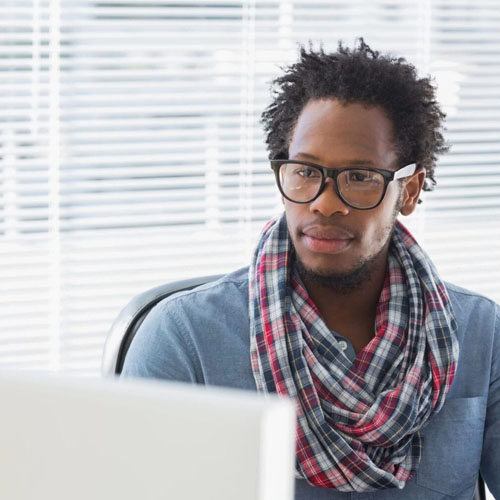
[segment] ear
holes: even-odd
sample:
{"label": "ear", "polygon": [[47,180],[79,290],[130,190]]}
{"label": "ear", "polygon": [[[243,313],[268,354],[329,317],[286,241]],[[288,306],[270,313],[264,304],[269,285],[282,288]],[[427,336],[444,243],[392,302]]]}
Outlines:
{"label": "ear", "polygon": [[424,184],[426,175],[425,170],[422,166],[410,177],[406,179],[402,189],[403,191],[400,212],[403,215],[408,216],[414,211]]}

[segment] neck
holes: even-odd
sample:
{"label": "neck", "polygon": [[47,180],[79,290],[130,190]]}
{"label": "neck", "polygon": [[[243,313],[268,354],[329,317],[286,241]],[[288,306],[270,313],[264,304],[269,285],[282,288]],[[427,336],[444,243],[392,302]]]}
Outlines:
{"label": "neck", "polygon": [[377,306],[384,283],[387,266],[387,249],[378,256],[367,279],[354,289],[345,291],[337,291],[319,284],[303,276],[303,281],[310,297],[316,305],[323,319],[329,328],[347,337],[353,344],[357,352],[373,338],[375,331],[375,322]]}

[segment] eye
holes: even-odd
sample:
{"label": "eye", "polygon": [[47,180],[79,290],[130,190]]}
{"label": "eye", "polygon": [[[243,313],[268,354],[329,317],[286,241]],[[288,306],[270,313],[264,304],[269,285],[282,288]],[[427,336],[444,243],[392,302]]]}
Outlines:
{"label": "eye", "polygon": [[381,181],[383,184],[383,179],[380,174],[376,172],[367,170],[352,170],[348,172],[347,183],[356,184],[363,184],[378,185]]}
{"label": "eye", "polygon": [[349,181],[354,182],[365,182],[370,180],[370,176],[369,173],[361,171],[355,171],[349,173]]}
{"label": "eye", "polygon": [[306,179],[316,178],[320,177],[319,171],[315,169],[307,167],[300,167],[295,170],[295,173],[300,176]]}

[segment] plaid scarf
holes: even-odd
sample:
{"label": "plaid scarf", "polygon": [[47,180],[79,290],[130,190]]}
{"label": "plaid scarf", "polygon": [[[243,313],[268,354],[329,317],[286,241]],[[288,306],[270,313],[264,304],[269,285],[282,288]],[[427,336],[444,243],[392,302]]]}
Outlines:
{"label": "plaid scarf", "polygon": [[421,457],[422,441],[420,431],[442,407],[454,378],[459,348],[455,333],[456,325],[445,286],[440,280],[432,263],[405,227],[398,222],[393,233],[388,258],[388,271],[377,309],[375,337],[358,355],[354,363],[349,360],[324,322],[294,268],[286,219],[283,215],[268,222],[263,230],[249,270],[249,302],[252,368],[258,391],[295,397],[297,410],[296,465],[297,477],[305,478],[311,485],[345,491],[363,492],[386,488],[403,488],[414,476]]}

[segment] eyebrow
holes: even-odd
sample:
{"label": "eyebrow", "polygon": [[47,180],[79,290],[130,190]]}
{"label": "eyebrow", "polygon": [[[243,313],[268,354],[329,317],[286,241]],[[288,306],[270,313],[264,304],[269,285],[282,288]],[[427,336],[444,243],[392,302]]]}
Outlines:
{"label": "eyebrow", "polygon": [[[344,165],[367,166],[375,166],[375,163],[373,161],[364,159],[351,159],[347,161],[342,162],[338,162]],[[295,159],[300,156],[314,161],[315,162],[320,162],[319,158],[312,154],[303,152],[299,152],[289,159]]]}

